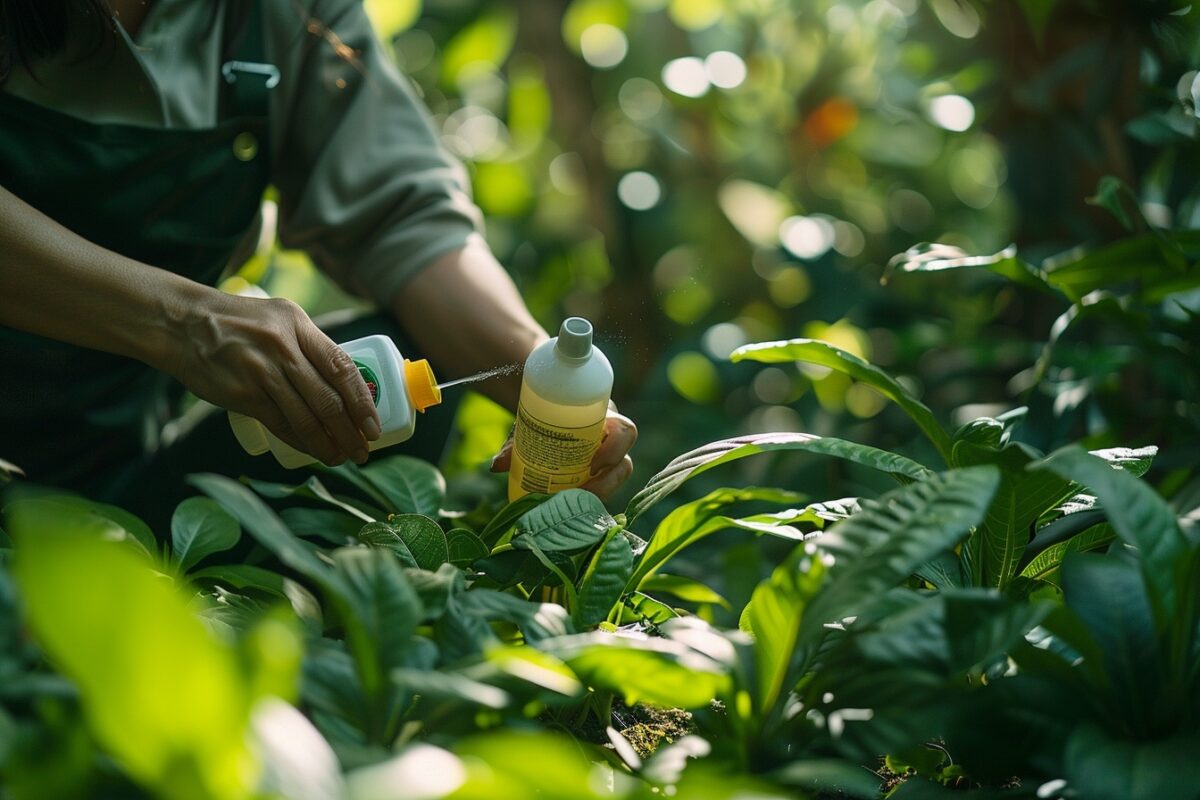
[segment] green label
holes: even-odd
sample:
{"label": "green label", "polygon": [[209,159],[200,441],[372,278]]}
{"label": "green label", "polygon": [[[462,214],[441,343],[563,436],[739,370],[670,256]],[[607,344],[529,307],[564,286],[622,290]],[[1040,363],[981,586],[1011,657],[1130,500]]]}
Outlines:
{"label": "green label", "polygon": [[374,372],[366,365],[356,360],[354,362],[358,369],[361,376],[366,384],[371,396],[373,403],[378,407],[380,389],[379,382]]}

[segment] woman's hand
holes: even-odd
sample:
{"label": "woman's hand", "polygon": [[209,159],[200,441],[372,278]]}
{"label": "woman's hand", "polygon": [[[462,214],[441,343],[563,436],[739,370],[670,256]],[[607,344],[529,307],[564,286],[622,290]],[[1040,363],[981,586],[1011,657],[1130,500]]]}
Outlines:
{"label": "woman's hand", "polygon": [[[601,444],[592,460],[591,471],[593,476],[580,487],[590,491],[606,501],[631,475],[633,467],[632,459],[628,454],[637,439],[637,427],[632,421],[611,407],[605,422],[604,434]],[[505,472],[510,469],[513,442],[511,436],[491,464],[491,472]]]}
{"label": "woman's hand", "polygon": [[239,297],[214,291],[204,293],[200,305],[181,311],[175,327],[180,338],[176,359],[161,366],[200,397],[222,407],[257,419],[287,444],[332,466],[350,459],[362,464],[368,457],[367,442],[380,436],[380,420],[366,385],[351,358],[319,329],[298,305],[288,300]]}

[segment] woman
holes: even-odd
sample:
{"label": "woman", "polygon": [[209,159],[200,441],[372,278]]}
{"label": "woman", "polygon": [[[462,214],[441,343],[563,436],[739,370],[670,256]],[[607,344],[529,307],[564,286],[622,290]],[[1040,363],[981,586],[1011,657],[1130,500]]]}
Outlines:
{"label": "woman", "polygon": [[[302,248],[339,283],[390,312],[409,336],[401,351],[418,350],[449,376],[520,361],[546,336],[478,234],[479,214],[467,196],[463,169],[441,149],[424,110],[384,55],[357,0],[0,0],[0,457],[23,467],[31,481],[61,485],[132,507],[178,484],[177,474],[214,468],[213,451],[232,459],[238,451],[224,424],[210,425],[199,444],[205,458],[189,458],[187,446],[162,447],[162,422],[180,384],[208,402],[256,417],[285,441],[329,464],[365,460],[379,423],[365,386],[346,355],[291,302],[231,296],[212,288],[225,269],[249,251],[257,237],[261,196],[269,183],[279,191],[279,234],[285,245]],[[629,476],[635,427],[614,411],[588,487],[605,497]],[[519,377],[480,386],[510,410],[516,406]],[[507,468],[503,452],[494,469]]]}

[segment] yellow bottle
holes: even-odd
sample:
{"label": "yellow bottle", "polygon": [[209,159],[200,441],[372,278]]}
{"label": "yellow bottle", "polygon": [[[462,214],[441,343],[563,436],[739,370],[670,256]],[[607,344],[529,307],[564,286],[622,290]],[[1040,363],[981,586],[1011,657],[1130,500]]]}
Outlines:
{"label": "yellow bottle", "polygon": [[592,344],[593,330],[591,323],[581,317],[571,317],[563,322],[558,336],[535,348],[526,361],[520,395],[508,488],[509,501],[532,492],[551,493],[579,486],[590,478],[590,463],[601,442],[613,381],[612,367],[602,352]]}

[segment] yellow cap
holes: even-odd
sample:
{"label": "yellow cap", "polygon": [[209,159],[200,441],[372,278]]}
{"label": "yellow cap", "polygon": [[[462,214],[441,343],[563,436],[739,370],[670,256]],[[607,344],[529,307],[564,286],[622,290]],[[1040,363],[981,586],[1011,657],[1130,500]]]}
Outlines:
{"label": "yellow cap", "polygon": [[405,358],[403,362],[405,382],[409,398],[413,405],[418,411],[423,412],[429,407],[442,403],[442,396],[432,369],[427,360],[423,359],[414,361]]}

